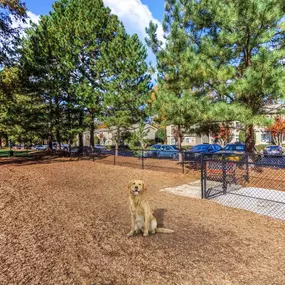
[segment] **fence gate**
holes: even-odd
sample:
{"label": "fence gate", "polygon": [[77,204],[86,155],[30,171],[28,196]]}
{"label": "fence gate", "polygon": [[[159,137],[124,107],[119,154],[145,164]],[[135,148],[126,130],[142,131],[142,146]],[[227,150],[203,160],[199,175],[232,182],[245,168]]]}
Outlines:
{"label": "fence gate", "polygon": [[248,164],[243,163],[243,164],[232,161],[227,161],[224,157],[219,160],[217,159],[203,159],[201,169],[202,198],[211,198],[220,195],[226,194],[231,191],[237,190],[242,185],[248,181]]}
{"label": "fence gate", "polygon": [[244,156],[240,161],[231,161],[227,158],[214,159],[214,158],[202,160],[201,174],[202,198],[212,199],[221,204],[232,207],[246,210],[274,218],[285,220],[285,156],[271,157],[266,157],[262,156],[256,157]]}

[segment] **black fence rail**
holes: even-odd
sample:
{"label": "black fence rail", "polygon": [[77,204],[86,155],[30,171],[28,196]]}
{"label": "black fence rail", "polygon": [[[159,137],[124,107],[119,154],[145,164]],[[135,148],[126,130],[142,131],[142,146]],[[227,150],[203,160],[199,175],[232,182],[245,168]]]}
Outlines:
{"label": "black fence rail", "polygon": [[[221,167],[223,166],[222,161],[226,162],[230,161],[236,163],[239,167],[243,166],[246,170],[246,175],[251,164],[254,163],[256,168],[259,165],[268,165],[280,168],[285,168],[285,160],[284,156],[270,156],[266,157],[260,154],[250,155],[238,153],[215,154],[203,154],[184,151],[172,150],[139,149],[119,148],[118,150],[112,149],[108,149],[103,146],[97,146],[94,148],[88,147],[78,148],[80,147],[73,148],[69,151],[61,153],[64,155],[72,157],[92,159],[109,164],[134,167],[144,169],[156,169],[179,172],[182,173],[188,173],[190,170],[201,171],[202,167],[203,161],[207,160],[211,160],[219,162]],[[227,181],[232,176],[227,174],[225,178]],[[227,168],[233,167],[232,164],[225,164]],[[230,169],[226,172],[230,173]]]}
{"label": "black fence rail", "polygon": [[224,155],[221,157],[214,156],[202,159],[201,176],[202,194],[202,198],[213,199],[222,204],[255,212],[264,215],[285,220],[285,156],[275,156],[265,157],[261,155],[244,155],[228,156]]}
{"label": "black fence rail", "polygon": [[[94,147],[96,148],[86,147],[81,148],[77,147],[72,149],[68,152],[65,153],[70,157],[81,159],[91,159],[94,161],[99,161],[103,163],[116,165],[127,166],[144,169],[149,169],[166,171],[170,171],[180,173],[186,173],[192,166],[193,161],[189,157],[187,158],[186,152],[180,152],[177,150],[168,150],[140,149],[119,148],[117,151],[114,149],[108,149],[104,146]],[[198,165],[201,165],[201,161],[196,159],[194,160],[199,161]],[[195,168],[200,171],[201,166]]]}

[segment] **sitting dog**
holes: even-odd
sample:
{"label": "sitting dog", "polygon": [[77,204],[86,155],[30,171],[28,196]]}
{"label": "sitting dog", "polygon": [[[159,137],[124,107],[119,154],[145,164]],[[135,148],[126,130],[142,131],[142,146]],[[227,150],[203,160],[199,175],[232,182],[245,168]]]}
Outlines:
{"label": "sitting dog", "polygon": [[173,233],[174,231],[169,229],[161,228],[157,228],[157,222],[155,218],[152,213],[150,206],[145,196],[146,188],[144,182],[140,180],[134,180],[129,183],[127,188],[129,195],[130,208],[132,225],[131,226],[131,230],[128,234],[128,236],[132,236],[136,233],[143,232],[143,236],[147,236],[151,233],[159,232],[162,233]]}

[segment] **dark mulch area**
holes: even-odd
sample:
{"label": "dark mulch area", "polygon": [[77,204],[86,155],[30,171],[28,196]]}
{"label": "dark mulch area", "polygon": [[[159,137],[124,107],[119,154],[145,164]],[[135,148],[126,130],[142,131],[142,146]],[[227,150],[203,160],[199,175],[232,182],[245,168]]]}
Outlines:
{"label": "dark mulch area", "polygon": [[[109,165],[98,162],[65,159],[61,158],[39,163],[14,163],[0,166],[0,284],[58,285],[63,284],[120,284],[124,285],[173,284],[227,284],[285,284],[285,248],[284,222],[267,218],[253,213],[221,206],[211,201],[186,198],[158,191],[163,188],[178,185],[197,180],[195,176],[155,171]],[[160,225],[176,230],[174,234],[158,234],[147,237],[138,236],[128,239],[126,235],[130,228],[130,218],[126,188],[127,181],[134,178],[143,180],[149,185],[148,196]]]}

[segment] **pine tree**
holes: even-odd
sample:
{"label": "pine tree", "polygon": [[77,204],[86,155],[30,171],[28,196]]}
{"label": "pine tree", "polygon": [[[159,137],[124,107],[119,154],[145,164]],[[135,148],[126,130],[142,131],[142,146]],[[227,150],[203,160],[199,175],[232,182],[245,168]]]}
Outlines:
{"label": "pine tree", "polygon": [[[72,136],[79,132],[79,145],[83,147],[82,133],[87,124],[90,131],[90,145],[94,147],[94,135],[95,121],[99,119],[111,123],[111,117],[116,117],[115,124],[128,127],[131,116],[135,117],[134,121],[138,121],[144,113],[144,103],[142,99],[148,90],[149,76],[146,72],[148,67],[145,63],[146,51],[136,35],[131,37],[126,34],[123,24],[111,13],[109,8],[104,7],[102,0],[92,0],[87,2],[83,0],[62,0],[54,3],[53,10],[49,16],[42,17],[39,23],[27,31],[27,36],[23,43],[21,67],[30,89],[41,97],[46,104],[44,119],[47,127],[50,144],[53,136],[58,142],[66,136]],[[74,123],[75,116],[78,123]]]}
{"label": "pine tree", "polygon": [[25,5],[22,1],[18,0],[1,0],[0,3],[0,66],[9,62],[15,53],[19,43],[19,28],[13,27],[12,22],[12,18],[22,21],[25,21],[26,16],[26,9]]}
{"label": "pine tree", "polygon": [[[237,120],[246,125],[246,148],[247,152],[253,152],[255,143],[254,136],[254,124],[263,125],[266,118],[266,105],[277,102],[284,97],[284,68],[282,63],[285,56],[284,47],[284,2],[277,0],[237,0],[233,1],[221,0],[195,0],[191,1],[173,0],[166,1],[164,27],[166,35],[166,42],[164,46],[155,38],[156,28],[152,23],[148,29],[149,35],[149,44],[156,53],[158,61],[158,69],[162,71],[162,77],[165,85],[169,80],[174,88],[180,88],[185,92],[191,92],[203,98],[207,98],[212,104],[207,103],[202,109],[201,118],[211,121],[215,119],[220,121]],[[174,100],[168,104],[174,108],[177,104]]]}
{"label": "pine tree", "polygon": [[87,116],[85,119],[89,126],[90,132],[90,145],[94,147],[94,120],[101,113],[102,102],[106,92],[105,85],[113,75],[109,66],[108,56],[112,51],[112,41],[118,37],[120,29],[124,29],[121,22],[120,23],[116,16],[111,14],[109,8],[104,7],[102,0],[97,1],[71,0],[67,1],[64,0],[56,2],[53,6],[54,10],[51,14],[55,35],[57,42],[64,54],[61,60],[61,64],[72,70],[71,76],[71,80],[76,86],[76,96],[80,105],[84,108],[84,112]]}
{"label": "pine tree", "polygon": [[106,84],[106,94],[104,100],[102,121],[109,127],[115,128],[114,136],[117,150],[122,136],[122,132],[128,131],[131,127],[132,124],[138,123],[142,124],[146,118],[147,114],[146,109],[147,108],[146,103],[151,86],[150,83],[150,76],[146,62],[147,53],[145,48],[140,41],[137,35],[130,36],[123,32],[122,32],[120,37],[117,37],[112,43],[110,50],[112,51],[109,57],[109,66],[111,66],[113,75],[111,80]]}
{"label": "pine tree", "polygon": [[1,72],[0,81],[1,90],[0,93],[0,137],[6,137],[15,142],[33,143],[35,140],[44,139],[39,135],[44,133],[44,126],[40,119],[41,117],[43,104],[39,101],[38,103],[30,94],[26,93],[19,75],[20,75],[18,67],[13,67],[7,68],[7,67]]}
{"label": "pine tree", "polygon": [[[41,122],[45,124],[46,128],[45,134],[48,139],[48,143],[51,150],[54,138],[60,144],[63,138],[63,133],[67,132],[67,128],[73,128],[74,124],[71,124],[70,114],[73,107],[71,101],[72,88],[70,86],[70,80],[69,75],[71,71],[61,64],[62,56],[64,55],[60,49],[54,34],[54,30],[50,16],[43,16],[38,25],[34,25],[26,31],[26,37],[23,42],[23,47],[21,51],[21,61],[22,79],[25,83],[31,94],[38,99],[42,100],[45,104],[40,117]],[[69,141],[73,138],[68,136],[64,138]],[[69,120],[69,124],[65,123]]]}

